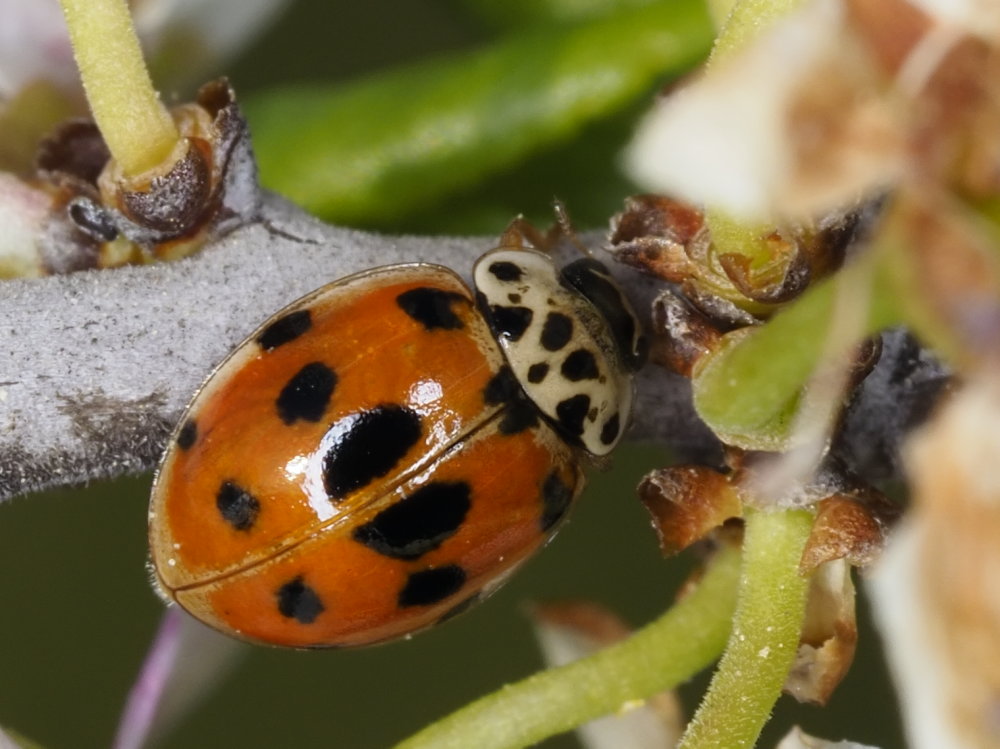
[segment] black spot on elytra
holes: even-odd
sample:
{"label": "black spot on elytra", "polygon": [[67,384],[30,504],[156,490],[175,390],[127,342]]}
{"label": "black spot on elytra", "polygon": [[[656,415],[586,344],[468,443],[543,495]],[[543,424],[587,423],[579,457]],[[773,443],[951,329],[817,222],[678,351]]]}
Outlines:
{"label": "black spot on elytra", "polygon": [[516,434],[538,425],[538,415],[535,406],[527,398],[511,403],[508,407],[498,425],[498,429],[501,434],[508,435]]}
{"label": "black spot on elytra", "polygon": [[289,426],[300,420],[316,423],[321,420],[325,412],[337,382],[336,373],[322,362],[312,362],[302,367],[288,382],[282,390],[276,401],[277,412],[282,421]]}
{"label": "black spot on elytra", "polygon": [[452,607],[437,619],[436,623],[440,624],[452,619],[468,610],[481,600],[481,595],[476,593]]}
{"label": "black spot on elytra", "polygon": [[648,356],[648,340],[637,327],[637,321],[622,290],[611,278],[606,266],[590,257],[572,262],[563,268],[560,275],[564,285],[575,290],[586,298],[597,308],[608,327],[624,364],[632,371],[636,371],[642,367]]}
{"label": "black spot on elytra", "polygon": [[569,434],[575,436],[582,435],[584,428],[583,423],[590,407],[590,396],[580,394],[559,402],[556,407],[556,414],[559,426]]}
{"label": "black spot on elytra", "polygon": [[288,313],[277,319],[266,327],[256,338],[258,344],[264,351],[270,351],[299,337],[309,330],[312,326],[311,312],[307,309],[303,309]]}
{"label": "black spot on elytra", "polygon": [[498,405],[505,404],[519,397],[523,394],[515,376],[509,366],[503,365],[487,384],[483,392],[484,401],[488,405]]}
{"label": "black spot on elytra", "polygon": [[354,539],[383,555],[406,560],[413,560],[436,548],[459,529],[471,505],[469,484],[462,482],[433,482],[421,488],[377,514],[373,520],[356,528],[353,534]]}
{"label": "black spot on elytra", "polygon": [[447,291],[432,287],[420,287],[401,293],[396,300],[398,305],[406,314],[429,330],[439,329],[448,330],[462,329],[463,325],[461,318],[455,314],[452,305],[458,301],[466,301],[465,297],[457,292]]}
{"label": "black spot on elytra", "polygon": [[177,446],[183,450],[186,450],[193,446],[197,439],[197,425],[194,419],[188,419],[183,425],[177,434],[176,441]]}
{"label": "black spot on elytra", "polygon": [[467,576],[464,570],[458,565],[450,565],[411,573],[405,585],[398,595],[398,603],[399,607],[424,606],[435,604],[458,592],[465,583]]}
{"label": "black spot on elytra", "polygon": [[564,377],[573,382],[598,378],[599,372],[596,360],[592,353],[584,349],[577,349],[568,355],[561,366],[561,372]]}
{"label": "black spot on elytra", "polygon": [[573,499],[573,488],[564,482],[555,470],[545,480],[542,487],[542,512],[540,520],[542,532],[548,532],[559,520],[563,518]]}
{"label": "black spot on elytra", "polygon": [[488,271],[501,282],[516,282],[520,280],[523,274],[522,270],[517,264],[507,261],[497,261],[490,264]]}
{"label": "black spot on elytra", "polygon": [[512,293],[508,295],[508,301],[514,304],[520,304],[522,298],[520,294]]}
{"label": "black spot on elytra", "polygon": [[538,424],[538,410],[524,392],[509,366],[504,365],[491,379],[484,390],[484,400],[487,405],[504,405],[505,409],[498,424],[499,433],[507,435],[515,434]]}
{"label": "black spot on elytra", "polygon": [[546,318],[540,340],[543,347],[549,351],[557,351],[566,346],[572,337],[573,329],[573,323],[571,318],[561,313],[551,311]]}
{"label": "black spot on elytra", "polygon": [[600,439],[603,445],[612,445],[619,434],[621,429],[620,420],[620,416],[617,412],[607,420],[603,426],[600,435]]}
{"label": "black spot on elytra", "polygon": [[549,370],[549,365],[543,362],[541,363],[537,363],[530,366],[527,375],[528,382],[535,384],[541,383],[545,378]]}
{"label": "black spot on elytra", "polygon": [[346,418],[330,427],[336,436],[323,459],[324,488],[332,499],[337,500],[387,474],[421,437],[421,418],[416,411],[393,404],[386,404]]}
{"label": "black spot on elytra", "polygon": [[216,506],[225,521],[237,531],[247,531],[254,525],[260,510],[260,501],[246,490],[232,481],[227,480],[222,483],[216,497]]}
{"label": "black spot on elytra", "polygon": [[276,592],[278,610],[283,616],[294,619],[303,624],[311,624],[326,609],[315,590],[305,584],[302,576],[298,576],[281,586]]}
{"label": "black spot on elytra", "polygon": [[489,308],[490,322],[495,334],[506,338],[515,342],[521,338],[533,319],[533,312],[530,308],[515,306],[500,306],[494,305]]}

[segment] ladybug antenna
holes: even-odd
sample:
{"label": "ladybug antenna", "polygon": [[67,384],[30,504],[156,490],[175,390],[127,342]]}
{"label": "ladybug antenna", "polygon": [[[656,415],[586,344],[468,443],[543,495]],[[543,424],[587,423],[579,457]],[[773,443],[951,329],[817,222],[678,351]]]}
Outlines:
{"label": "ladybug antenna", "polygon": [[552,246],[561,239],[565,239],[571,244],[583,255],[587,257],[593,257],[594,253],[580,240],[564,203],[558,198],[553,198],[553,211],[557,222],[550,228],[548,235]]}

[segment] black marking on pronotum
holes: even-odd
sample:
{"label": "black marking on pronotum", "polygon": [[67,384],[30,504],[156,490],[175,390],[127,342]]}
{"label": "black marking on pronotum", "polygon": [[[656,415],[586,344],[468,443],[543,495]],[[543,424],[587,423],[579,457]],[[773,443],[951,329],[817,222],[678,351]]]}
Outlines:
{"label": "black marking on pronotum", "polygon": [[544,380],[549,370],[549,364],[542,362],[531,365],[528,370],[527,377],[528,382],[534,384],[539,384]]}
{"label": "black marking on pronotum", "polygon": [[282,585],[276,592],[278,611],[287,618],[293,618],[303,624],[311,624],[326,609],[315,590],[305,584],[303,577],[300,575]]}
{"label": "black marking on pronotum", "polygon": [[428,569],[410,574],[405,585],[398,594],[398,603],[399,607],[423,606],[432,605],[440,602],[459,591],[465,583],[467,576],[465,571],[459,566],[454,564],[441,567]]}
{"label": "black marking on pronotum", "polygon": [[588,299],[599,312],[607,325],[625,366],[632,371],[636,371],[642,367],[648,355],[648,340],[637,327],[637,320],[619,286],[611,279],[609,271],[602,263],[591,258],[583,258],[565,266],[560,273],[562,283]]}
{"label": "black marking on pronotum", "polygon": [[518,282],[522,277],[523,273],[521,268],[515,263],[508,261],[495,261],[489,265],[488,270],[495,278],[502,282]]}
{"label": "black marking on pronotum", "polygon": [[573,331],[573,322],[571,318],[561,313],[551,311],[547,316],[544,324],[540,340],[542,346],[549,351],[558,351],[568,344],[571,339]]}
{"label": "black marking on pronotum", "polygon": [[530,308],[517,306],[503,306],[495,305],[489,307],[489,320],[492,328],[497,336],[502,336],[512,341],[517,341],[521,338],[533,319],[533,312]]}
{"label": "black marking on pronotum", "polygon": [[413,560],[438,547],[458,530],[465,518],[471,505],[470,497],[471,489],[467,482],[433,482],[421,488],[377,514],[373,520],[356,528],[353,534],[354,539],[383,555],[406,560]]}
{"label": "black marking on pronotum", "polygon": [[574,496],[573,487],[563,482],[558,473],[553,470],[543,482],[541,495],[542,503],[542,511],[540,522],[542,532],[548,532],[563,517],[571,504]]}
{"label": "black marking on pronotum", "polygon": [[323,473],[326,492],[333,500],[340,500],[350,493],[387,474],[421,437],[421,417],[416,411],[394,404],[387,404],[344,418],[330,427],[333,439],[323,459]]}
{"label": "black marking on pronotum", "polygon": [[515,434],[538,424],[538,413],[534,404],[524,392],[509,366],[504,365],[487,384],[483,394],[486,405],[504,405],[505,409],[498,425],[499,433],[507,435]]}
{"label": "black marking on pronotum", "polygon": [[312,327],[312,319],[310,310],[302,309],[285,314],[272,322],[257,336],[256,341],[263,350],[270,351],[284,344],[291,342],[305,333]]}
{"label": "black marking on pronotum", "polygon": [[289,426],[300,420],[316,423],[321,420],[326,410],[337,382],[336,373],[322,362],[312,362],[302,367],[288,382],[283,388],[276,401],[277,412],[282,421]]}
{"label": "black marking on pronotum", "polygon": [[561,366],[561,374],[571,381],[576,382],[584,380],[597,379],[599,375],[599,371],[595,357],[591,352],[584,349],[577,349],[569,354],[564,360]]}
{"label": "black marking on pronotum", "polygon": [[176,444],[181,450],[186,450],[193,446],[197,439],[198,434],[196,421],[193,419],[188,419],[179,430],[176,439]]}
{"label": "black marking on pronotum", "polygon": [[617,412],[607,420],[603,426],[600,435],[600,442],[605,445],[610,445],[614,443],[620,432],[621,428],[620,420],[620,416]]}
{"label": "black marking on pronotum", "polygon": [[556,407],[556,414],[559,426],[572,436],[580,436],[584,430],[583,422],[590,408],[590,396],[580,394],[559,402]]}
{"label": "black marking on pronotum", "polygon": [[260,511],[260,501],[246,490],[231,480],[226,480],[221,485],[216,496],[216,506],[224,520],[237,531],[248,531],[255,523]]}
{"label": "black marking on pronotum", "polygon": [[467,298],[456,292],[444,290],[432,287],[418,287],[402,293],[396,299],[398,305],[406,314],[429,330],[439,329],[448,330],[462,329],[463,325],[461,318],[454,312],[453,303],[459,301],[465,302]]}

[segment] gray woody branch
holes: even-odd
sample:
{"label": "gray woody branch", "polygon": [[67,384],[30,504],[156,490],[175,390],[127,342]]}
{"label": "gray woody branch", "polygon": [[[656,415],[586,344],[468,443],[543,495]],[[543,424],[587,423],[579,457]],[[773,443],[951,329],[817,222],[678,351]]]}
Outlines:
{"label": "gray woody branch", "polygon": [[[260,220],[228,234],[191,258],[177,262],[5,282],[0,288],[0,325],[7,343],[0,352],[0,499],[52,487],[152,469],[168,434],[197,385],[227,352],[273,312],[314,288],[345,275],[379,265],[417,261],[445,264],[462,272],[470,269],[474,258],[492,246],[489,238],[389,237],[324,225],[274,196],[266,196]],[[634,437],[672,444],[705,442],[705,433],[691,413],[684,381],[651,371],[645,375]],[[624,268],[626,282],[641,300],[655,293],[651,283]]]}
{"label": "gray woody branch", "polygon": [[[260,219],[212,243],[197,256],[178,262],[5,282],[0,289],[0,325],[7,343],[0,352],[0,500],[48,488],[153,469],[169,432],[200,381],[227,352],[273,312],[312,289],[347,274],[379,265],[416,261],[440,263],[467,273],[476,257],[493,245],[490,238],[390,237],[330,226],[309,217],[278,197],[266,195]],[[940,373],[898,335],[873,381],[880,382],[856,403],[845,440],[859,465],[868,463],[876,473],[892,472],[899,435],[929,399],[920,384],[940,380]],[[703,450],[712,440],[692,412],[687,381],[649,366],[638,379],[639,397],[631,437],[685,450]],[[617,266],[614,271],[642,310],[658,291],[651,279]]]}

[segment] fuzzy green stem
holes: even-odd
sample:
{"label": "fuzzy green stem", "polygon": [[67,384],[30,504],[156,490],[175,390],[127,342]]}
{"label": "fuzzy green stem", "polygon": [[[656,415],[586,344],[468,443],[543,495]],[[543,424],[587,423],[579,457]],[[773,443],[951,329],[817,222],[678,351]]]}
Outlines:
{"label": "fuzzy green stem", "polygon": [[746,47],[774,22],[804,4],[804,0],[735,0],[731,5],[724,25],[715,43],[708,65],[710,67],[728,59]]}
{"label": "fuzzy green stem", "polygon": [[731,548],[719,551],[697,589],[655,621],[625,641],[596,654],[561,667],[544,671],[478,700],[425,729],[398,745],[396,749],[509,749],[531,745],[547,737],[571,729],[587,721],[618,710],[630,702],[672,688],[709,664],[720,652],[729,632],[739,571],[739,553]]}
{"label": "fuzzy green stem", "polygon": [[69,30],[74,53],[91,110],[108,148],[126,176],[136,176],[162,163],[172,151],[179,137],[176,127],[152,86],[125,0],[60,0]]}
{"label": "fuzzy green stem", "polygon": [[798,568],[803,549],[812,527],[813,513],[801,510],[786,511],[747,511],[743,561],[736,613],[728,645],[707,693],[679,745],[679,749],[738,749],[754,745],[780,693],[796,654],[802,627],[808,590],[808,580],[799,575]]}
{"label": "fuzzy green stem", "polygon": [[[710,69],[730,59],[747,47],[770,25],[803,4],[803,0],[737,0],[731,2],[724,24],[712,50],[706,69]],[[748,224],[733,219],[710,205],[706,211],[706,222],[715,245],[719,252],[742,254],[753,259],[760,256],[767,257],[768,247],[762,238],[771,232],[771,228],[758,223]]]}

